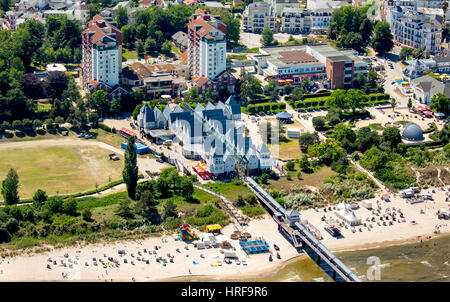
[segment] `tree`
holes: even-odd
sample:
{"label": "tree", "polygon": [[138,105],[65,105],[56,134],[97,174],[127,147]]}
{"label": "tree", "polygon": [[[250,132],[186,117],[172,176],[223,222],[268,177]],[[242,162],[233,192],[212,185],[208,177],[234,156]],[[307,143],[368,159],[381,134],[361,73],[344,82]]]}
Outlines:
{"label": "tree", "polygon": [[262,32],[261,38],[261,42],[264,47],[271,46],[274,42],[273,32],[270,28],[266,27],[265,27]]}
{"label": "tree", "polygon": [[325,117],[329,124],[332,126],[336,125],[341,122],[341,110],[338,108],[330,108],[328,111],[327,115]]}
{"label": "tree", "polygon": [[303,99],[304,95],[304,91],[301,87],[297,87],[295,88],[294,89],[292,95],[292,101],[299,101]]}
{"label": "tree", "polygon": [[122,34],[122,38],[124,46],[125,47],[128,49],[134,49],[136,37],[135,27],[129,25],[125,25],[121,28]]}
{"label": "tree", "polygon": [[146,190],[141,193],[136,205],[136,209],[139,214],[148,220],[154,223],[158,222],[159,221],[159,217],[158,212],[155,206],[159,203],[158,202],[155,198],[152,191],[148,190]]}
{"label": "tree", "polygon": [[103,116],[108,113],[109,113],[110,108],[110,104],[108,98],[108,94],[106,91],[102,90],[97,90],[88,97],[88,101],[87,103],[88,107],[94,110],[99,116]]}
{"label": "tree", "polygon": [[48,197],[45,191],[38,189],[33,196],[33,201],[35,201],[41,205],[42,205],[47,201]]}
{"label": "tree", "polygon": [[92,221],[92,212],[87,208],[88,209],[84,209],[82,213],[82,217],[84,220],[90,222],[88,221]]}
{"label": "tree", "polygon": [[288,161],[285,165],[286,170],[291,171],[293,171],[295,169],[295,165],[293,161]]}
{"label": "tree", "polygon": [[278,96],[278,89],[274,79],[270,79],[269,78],[268,83],[264,88],[265,92],[271,97],[272,102],[274,102],[277,100]]}
{"label": "tree", "polygon": [[163,206],[163,213],[162,215],[164,219],[168,218],[169,217],[176,217],[178,216],[177,211],[177,207],[173,200],[169,200],[165,202]]}
{"label": "tree", "polygon": [[397,104],[397,102],[395,98],[392,98],[391,101],[391,105],[393,110],[395,110],[395,108]]}
{"label": "tree", "polygon": [[19,177],[16,171],[12,168],[8,171],[6,178],[3,180],[2,184],[1,193],[3,197],[4,202],[8,205],[17,204],[19,201],[18,189],[19,185]]}
{"label": "tree", "polygon": [[293,90],[294,89],[291,83],[289,82],[288,82],[284,85],[283,89],[285,94],[290,94]]}
{"label": "tree", "polygon": [[65,73],[63,72],[57,71],[53,71],[55,72],[49,72],[47,81],[45,85],[45,89],[47,93],[48,97],[52,98],[53,99],[60,99],[62,94],[68,87],[68,79]]}
{"label": "tree", "polygon": [[156,50],[157,52],[157,44],[155,40],[156,39],[151,38],[147,38],[145,42],[144,48],[147,55],[154,53]]}
{"label": "tree", "polygon": [[181,195],[184,196],[187,201],[191,201],[194,191],[194,187],[192,182],[191,179],[187,178],[188,177],[183,177],[179,182],[179,186]]}
{"label": "tree", "polygon": [[325,118],[321,116],[315,116],[317,117],[313,117],[312,122],[315,129],[321,129],[325,126],[326,122]]}
{"label": "tree", "polygon": [[309,160],[308,161],[308,157],[305,153],[305,155],[303,155],[299,162],[300,169],[305,172],[309,172],[311,170],[311,166]]}
{"label": "tree", "polygon": [[137,56],[142,58],[144,56],[145,50],[144,44],[141,40],[137,40],[135,44],[137,53],[139,55]]}
{"label": "tree", "polygon": [[379,21],[375,26],[374,30],[374,34],[371,40],[371,45],[374,49],[377,52],[381,54],[388,52],[392,49],[394,45],[393,42],[393,36],[391,32],[389,24],[385,21]]}
{"label": "tree", "polygon": [[375,88],[377,85],[377,75],[376,71],[371,68],[370,67],[367,77],[367,81],[368,85],[372,88]]}
{"label": "tree", "polygon": [[345,90],[341,89],[337,89],[333,91],[330,96],[326,101],[328,106],[332,108],[346,109],[346,94]]}
{"label": "tree", "polygon": [[359,150],[363,152],[372,147],[373,146],[377,146],[380,144],[380,140],[379,136],[376,131],[372,131],[369,127],[361,127],[357,133],[357,145]]}
{"label": "tree", "polygon": [[359,73],[357,76],[357,80],[356,80],[358,84],[358,88],[359,87],[361,88],[365,86],[367,82],[367,78],[363,73]]}
{"label": "tree", "polygon": [[303,132],[299,137],[299,141],[300,147],[304,153],[305,152],[306,152],[309,146],[320,142],[319,136],[317,132],[312,133],[308,132]]}
{"label": "tree", "polygon": [[402,47],[402,48],[399,55],[399,59],[403,61],[404,61],[410,56],[413,54],[413,49],[408,47]]}
{"label": "tree", "polygon": [[409,110],[411,110],[412,106],[412,101],[410,97],[408,100],[408,101],[407,105]]}
{"label": "tree", "polygon": [[135,146],[135,136],[130,136],[127,143],[127,148],[125,154],[125,164],[123,172],[123,179],[127,187],[128,195],[131,199],[135,199],[136,189],[138,179],[138,175],[137,158]]}
{"label": "tree", "polygon": [[364,92],[360,91],[362,90],[349,89],[346,94],[346,95],[345,99],[348,107],[352,108],[352,112],[355,113],[356,108],[361,108],[362,106],[361,102],[362,103],[366,101],[367,97]]}
{"label": "tree", "polygon": [[162,53],[167,56],[171,56],[172,54],[172,42],[168,41],[166,41],[162,44],[161,51]]}
{"label": "tree", "polygon": [[109,111],[115,116],[116,116],[120,115],[121,107],[119,101],[117,99],[113,99],[110,104],[110,109]]}
{"label": "tree", "polygon": [[382,136],[382,139],[383,143],[392,148],[396,148],[398,144],[402,141],[399,129],[395,127],[386,127],[388,128],[384,129]]}
{"label": "tree", "polygon": [[42,97],[43,95],[43,88],[41,82],[38,78],[34,73],[26,73],[21,77],[19,82],[21,86],[23,91],[28,98],[37,99]]}
{"label": "tree", "polygon": [[77,203],[74,198],[70,198],[68,199],[63,201],[62,208],[62,212],[68,215],[75,215],[76,213],[77,207]]}
{"label": "tree", "polygon": [[127,9],[123,7],[119,7],[116,11],[116,18],[115,18],[117,25],[117,27],[121,29],[124,26],[128,24],[128,18]]}
{"label": "tree", "polygon": [[132,208],[130,206],[130,200],[128,199],[124,199],[120,201],[119,206],[116,213],[118,215],[125,218],[133,218],[134,215],[133,214]]}
{"label": "tree", "polygon": [[249,75],[242,78],[241,77],[240,86],[240,91],[241,91],[240,95],[241,99],[247,102],[256,98],[257,94],[263,93],[262,92],[261,81],[255,77],[251,75]]}
{"label": "tree", "polygon": [[431,100],[431,104],[430,108],[435,112],[437,112],[448,113],[450,108],[450,102],[448,98],[443,94],[442,93],[438,93],[432,97]]}

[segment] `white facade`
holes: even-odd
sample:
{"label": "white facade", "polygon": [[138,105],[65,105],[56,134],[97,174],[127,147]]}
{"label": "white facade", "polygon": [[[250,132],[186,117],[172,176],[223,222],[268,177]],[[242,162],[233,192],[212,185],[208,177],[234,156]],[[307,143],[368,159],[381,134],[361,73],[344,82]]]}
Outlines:
{"label": "white facade", "polygon": [[292,33],[294,34],[303,33],[307,34],[312,32],[313,33],[325,32],[328,28],[332,17],[333,9],[322,9],[306,10],[299,8],[294,8],[288,7],[284,8],[281,14],[282,22],[281,21],[282,30],[287,33]]}
{"label": "white facade", "polygon": [[200,75],[203,76],[214,79],[219,74],[226,70],[226,41],[224,35],[216,29],[215,34],[218,36],[223,36],[223,39],[213,40],[212,39],[202,38],[200,41]]}
{"label": "white facade", "polygon": [[101,82],[105,83],[112,87],[119,84],[119,50],[116,42],[110,42],[105,48],[99,47],[93,47],[92,52],[92,79]]}
{"label": "white facade", "polygon": [[249,4],[246,8],[243,13],[243,30],[251,32],[262,32],[264,28],[269,27],[273,32],[275,28],[275,13],[272,5],[264,2],[254,2],[256,3]]}

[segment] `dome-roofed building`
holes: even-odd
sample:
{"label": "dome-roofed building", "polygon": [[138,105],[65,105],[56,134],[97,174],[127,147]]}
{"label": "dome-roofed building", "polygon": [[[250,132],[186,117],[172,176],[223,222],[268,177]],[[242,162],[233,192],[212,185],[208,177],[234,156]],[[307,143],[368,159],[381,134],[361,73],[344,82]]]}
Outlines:
{"label": "dome-roofed building", "polygon": [[424,140],[423,132],[421,128],[417,124],[413,123],[408,123],[405,127],[403,131],[402,136],[405,140],[412,141],[420,141]]}

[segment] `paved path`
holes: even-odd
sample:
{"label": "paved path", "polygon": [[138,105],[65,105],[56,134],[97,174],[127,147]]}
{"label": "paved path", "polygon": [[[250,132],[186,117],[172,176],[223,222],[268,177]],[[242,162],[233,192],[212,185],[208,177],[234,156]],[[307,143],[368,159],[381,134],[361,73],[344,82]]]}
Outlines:
{"label": "paved path", "polygon": [[225,205],[232,214],[240,226],[247,225],[246,219],[241,215],[240,211],[236,209],[230,201],[225,197],[217,192],[213,191],[212,191],[201,186],[197,185],[194,184],[194,187],[198,189],[206,192],[219,198]]}
{"label": "paved path", "polygon": [[389,192],[390,190],[380,181],[373,175],[373,173],[364,168],[358,163],[349,158],[350,162],[353,164],[360,170],[372,179],[377,185],[380,188],[385,192]]}

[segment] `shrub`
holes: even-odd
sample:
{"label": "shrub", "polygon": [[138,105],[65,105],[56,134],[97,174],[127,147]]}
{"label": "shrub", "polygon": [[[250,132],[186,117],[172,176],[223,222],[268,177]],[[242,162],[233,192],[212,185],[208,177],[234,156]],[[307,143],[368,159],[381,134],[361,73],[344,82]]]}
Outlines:
{"label": "shrub", "polygon": [[100,122],[98,124],[98,128],[99,128],[107,132],[113,132],[113,130],[108,126]]}

